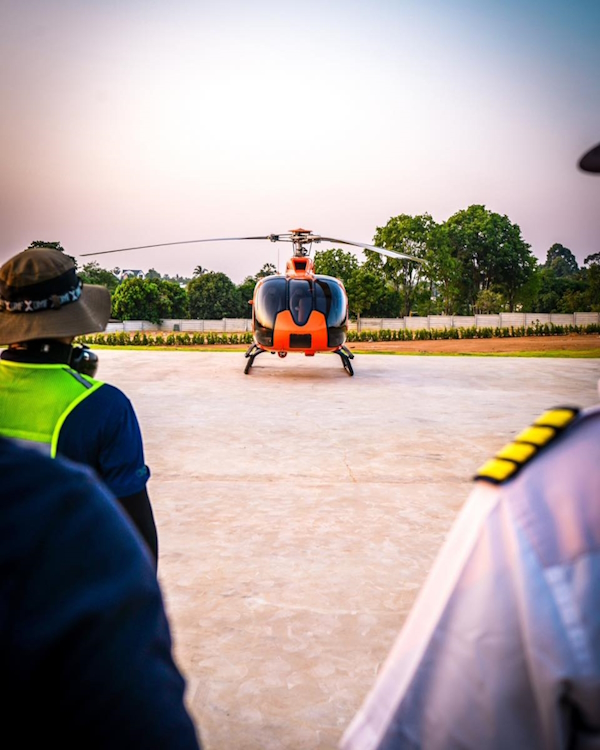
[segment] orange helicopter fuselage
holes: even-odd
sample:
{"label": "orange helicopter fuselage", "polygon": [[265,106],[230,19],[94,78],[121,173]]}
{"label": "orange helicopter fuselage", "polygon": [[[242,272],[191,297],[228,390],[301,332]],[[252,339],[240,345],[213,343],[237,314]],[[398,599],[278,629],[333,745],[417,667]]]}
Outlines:
{"label": "orange helicopter fuselage", "polygon": [[253,295],[253,334],[256,345],[264,350],[281,353],[296,352],[311,356],[318,352],[336,351],[344,345],[346,339],[348,316],[348,303],[346,291],[341,280],[332,277],[315,274],[312,260],[308,256],[291,257],[287,263],[285,276],[281,275],[265,277],[258,282]]}

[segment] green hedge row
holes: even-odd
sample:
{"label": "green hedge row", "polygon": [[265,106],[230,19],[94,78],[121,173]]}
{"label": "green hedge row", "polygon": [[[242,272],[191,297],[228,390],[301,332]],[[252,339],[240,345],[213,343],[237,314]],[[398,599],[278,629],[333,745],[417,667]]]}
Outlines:
{"label": "green hedge row", "polygon": [[586,326],[543,324],[536,324],[531,326],[512,327],[458,328],[432,329],[410,329],[374,331],[348,332],[348,341],[352,342],[365,341],[399,341],[422,340],[462,339],[505,338],[532,336],[553,336],[571,334],[600,334],[600,324],[591,324]]}
{"label": "green hedge row", "polygon": [[[431,340],[450,339],[505,338],[533,336],[552,336],[570,334],[600,334],[600,325],[594,324],[585,326],[544,324],[537,324],[532,326],[501,328],[475,328],[415,329],[368,331],[349,331],[346,339],[350,342]],[[179,346],[233,344],[248,345],[253,341],[252,333],[171,333],[167,334],[138,332],[134,333],[118,332],[119,333],[98,334],[78,337],[78,342],[90,345],[127,346]]]}
{"label": "green hedge row", "polygon": [[123,346],[181,346],[204,345],[233,344],[251,344],[253,340],[252,333],[233,333],[229,334],[207,333],[171,333],[167,334],[138,332],[133,333],[117,332],[118,333],[97,334],[78,337],[77,342],[92,345]]}

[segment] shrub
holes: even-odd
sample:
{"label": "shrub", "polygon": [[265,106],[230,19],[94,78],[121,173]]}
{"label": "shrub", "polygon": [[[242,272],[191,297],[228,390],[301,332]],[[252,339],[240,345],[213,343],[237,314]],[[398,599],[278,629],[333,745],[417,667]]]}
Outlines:
{"label": "shrub", "polygon": [[[491,338],[505,338],[529,336],[555,336],[568,334],[589,335],[600,335],[600,324],[578,325],[541,324],[536,320],[532,325],[516,327],[456,328],[432,329],[407,329],[372,331],[367,330],[347,332],[347,342],[360,342],[456,339]],[[90,346],[96,345],[117,346],[175,346],[230,344],[252,344],[254,335],[250,332],[226,334],[212,333],[169,333],[165,339],[162,333],[150,334],[143,332],[136,332],[132,335],[123,331],[110,333],[100,333],[92,335],[83,335],[76,338],[76,342]]]}

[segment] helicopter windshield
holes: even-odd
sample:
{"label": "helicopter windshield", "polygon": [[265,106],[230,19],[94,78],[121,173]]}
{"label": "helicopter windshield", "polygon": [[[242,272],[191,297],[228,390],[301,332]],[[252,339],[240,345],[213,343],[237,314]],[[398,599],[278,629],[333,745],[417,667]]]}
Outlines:
{"label": "helicopter windshield", "polygon": [[280,276],[275,276],[265,279],[257,291],[254,307],[255,321],[258,327],[273,330],[277,314],[286,308],[286,289],[287,283],[285,278]]}
{"label": "helicopter windshield", "polygon": [[312,284],[309,280],[297,279],[291,279],[289,282],[289,308],[295,323],[300,326],[305,325],[308,320],[313,309],[313,301]]}
{"label": "helicopter windshield", "polygon": [[324,314],[326,318],[328,327],[340,327],[345,326],[347,313],[346,301],[345,296],[339,283],[333,278],[329,279],[326,277],[316,277],[315,285],[316,309]]}

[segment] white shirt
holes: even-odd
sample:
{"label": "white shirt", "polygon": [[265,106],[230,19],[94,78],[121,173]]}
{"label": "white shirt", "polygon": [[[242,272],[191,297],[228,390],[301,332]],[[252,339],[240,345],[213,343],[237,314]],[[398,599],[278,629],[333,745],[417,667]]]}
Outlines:
{"label": "white shirt", "polygon": [[478,482],[460,514],[368,698],[348,728],[341,742],[341,750],[389,750],[401,748],[504,750],[552,750],[560,748],[600,748],[600,406],[581,413],[568,428],[503,485]]}

